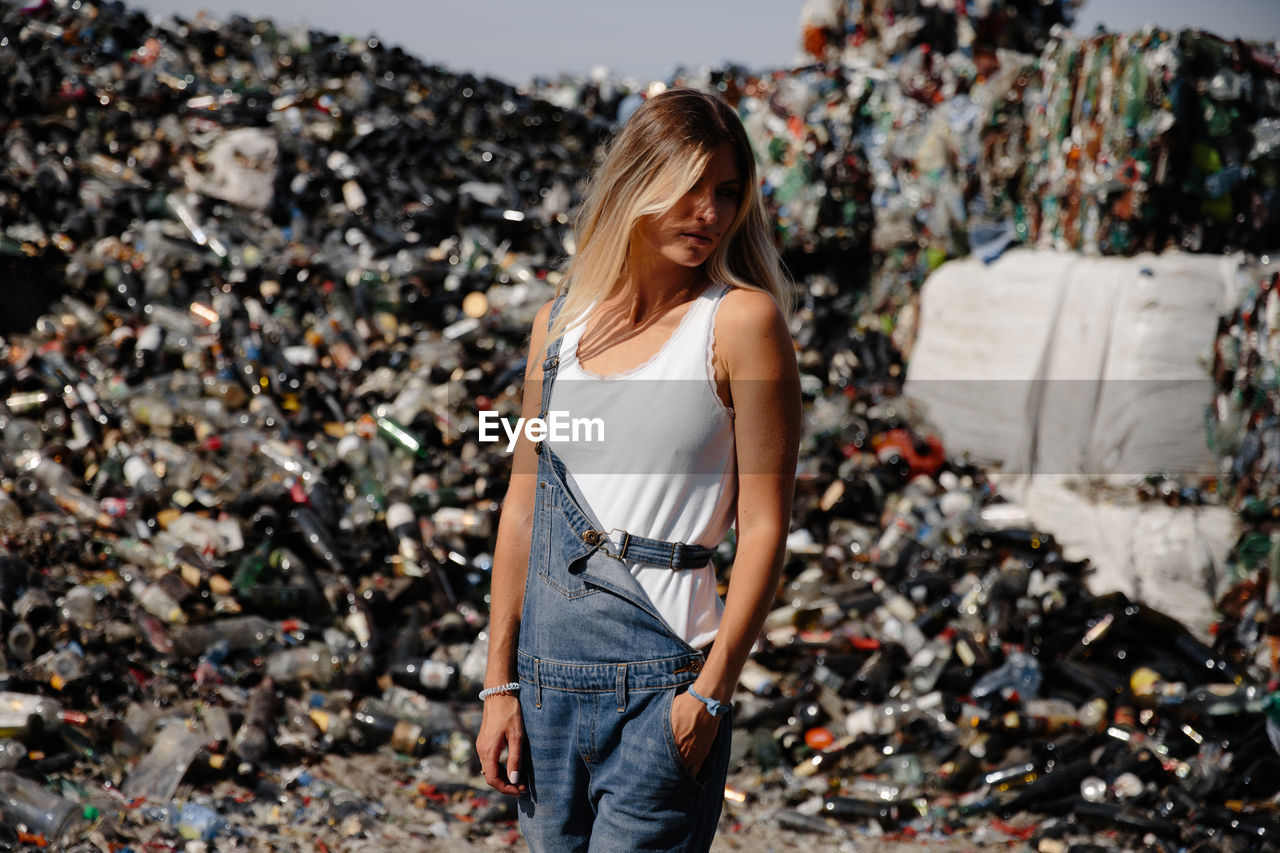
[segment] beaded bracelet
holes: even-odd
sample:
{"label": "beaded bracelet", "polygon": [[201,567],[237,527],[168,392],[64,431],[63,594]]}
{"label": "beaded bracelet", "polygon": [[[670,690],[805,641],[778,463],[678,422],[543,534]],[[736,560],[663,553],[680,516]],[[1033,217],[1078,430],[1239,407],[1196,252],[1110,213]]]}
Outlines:
{"label": "beaded bracelet", "polygon": [[519,692],[520,687],[520,683],[515,681],[493,687],[484,689],[479,693],[479,700],[483,701],[494,695],[506,695]]}

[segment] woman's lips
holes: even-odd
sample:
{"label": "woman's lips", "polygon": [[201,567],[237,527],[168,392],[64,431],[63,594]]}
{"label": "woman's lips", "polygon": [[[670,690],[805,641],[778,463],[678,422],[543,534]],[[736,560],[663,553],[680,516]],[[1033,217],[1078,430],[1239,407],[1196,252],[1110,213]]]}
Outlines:
{"label": "woman's lips", "polygon": [[684,232],[682,236],[689,238],[702,245],[706,245],[711,243],[712,239],[709,235],[698,232]]}

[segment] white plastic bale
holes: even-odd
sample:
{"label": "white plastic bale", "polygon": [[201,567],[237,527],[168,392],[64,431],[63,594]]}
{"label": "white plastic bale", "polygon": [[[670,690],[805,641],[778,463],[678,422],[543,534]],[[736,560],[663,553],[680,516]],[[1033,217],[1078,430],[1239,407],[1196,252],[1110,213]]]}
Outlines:
{"label": "white plastic bale", "polygon": [[1129,260],[1129,272],[1118,294],[1114,330],[1110,337],[1089,455],[1098,460],[1100,473],[1142,474],[1164,472],[1196,476],[1212,474],[1214,465],[1205,434],[1205,409],[1212,403],[1213,389],[1207,367],[1217,330],[1217,310],[1230,277],[1223,258],[1170,253],[1160,256],[1142,255]]}
{"label": "white plastic bale", "polygon": [[1016,250],[989,266],[967,261],[949,262],[935,271],[923,285],[920,302],[919,329],[908,370],[904,394],[923,403],[952,455],[967,453],[976,463],[1006,466],[1027,443],[1027,414],[1034,375],[1052,332],[1066,270],[1072,265],[1074,256]]}
{"label": "white plastic bale", "polygon": [[1205,437],[1205,408],[1213,400],[1205,361],[1212,347],[1222,295],[1230,280],[1230,263],[1221,257],[1172,254],[1131,258],[1088,258],[1072,253],[1012,250],[990,265],[971,259],[946,263],[927,280],[921,294],[920,325],[907,375],[905,394],[925,404],[950,451],[1009,472],[1131,477],[1155,473],[1208,474],[1213,468]]}
{"label": "white plastic bale", "polygon": [[1085,582],[1094,595],[1118,591],[1174,617],[1202,640],[1208,640],[1216,601],[1225,590],[1220,579],[1225,561],[1239,534],[1239,520],[1225,507],[1173,507],[1160,503],[1137,503],[1131,490],[1083,487],[1079,477],[1039,475],[998,480],[1000,490],[1009,498],[1021,505],[1034,525],[1053,534],[1068,560],[1089,559],[1092,570]]}
{"label": "white plastic bale", "polygon": [[1088,582],[1095,594],[1119,590],[1179,619],[1202,638],[1207,635],[1223,565],[1237,534],[1238,520],[1225,507],[1196,508],[1137,503],[1133,482],[1147,474],[1179,474],[1193,480],[1214,470],[1206,440],[1205,411],[1214,399],[1207,366],[1222,305],[1229,304],[1235,258],[1170,253],[1129,258],[1093,258],[1071,253],[1018,249],[986,266],[975,258],[946,263],[927,280],[921,292],[919,329],[907,374],[905,395],[924,405],[929,423],[937,428],[951,457],[966,456],[1003,474],[996,479],[1005,496],[1023,505],[1032,524],[1055,535],[1069,559],[1089,559],[1095,569]]}

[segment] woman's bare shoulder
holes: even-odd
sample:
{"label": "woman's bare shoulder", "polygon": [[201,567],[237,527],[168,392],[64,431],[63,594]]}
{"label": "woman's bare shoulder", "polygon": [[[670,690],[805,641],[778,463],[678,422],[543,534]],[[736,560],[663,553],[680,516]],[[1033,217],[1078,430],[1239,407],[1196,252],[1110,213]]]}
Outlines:
{"label": "woman's bare shoulder", "polygon": [[525,375],[528,380],[540,380],[542,373],[542,360],[533,358],[535,354],[541,351],[547,335],[552,308],[555,300],[551,299],[544,303],[538,310],[532,323],[528,351],[529,361],[526,367]]}
{"label": "woman's bare shoulder", "polygon": [[723,298],[723,304],[719,313],[736,326],[743,324],[750,326],[763,327],[772,325],[775,319],[782,320],[782,313],[777,303],[769,293],[759,290],[736,286],[730,286]]}
{"label": "woman's bare shoulder", "polygon": [[794,363],[794,349],[785,318],[775,299],[767,292],[741,287],[733,287],[725,295],[717,317],[717,351],[723,349],[726,365],[732,374],[736,367],[754,372],[763,369],[770,374],[790,360]]}
{"label": "woman's bare shoulder", "polygon": [[532,334],[535,335],[541,334],[545,336],[550,320],[550,316],[555,300],[554,298],[545,302],[538,310],[535,316],[532,326]]}

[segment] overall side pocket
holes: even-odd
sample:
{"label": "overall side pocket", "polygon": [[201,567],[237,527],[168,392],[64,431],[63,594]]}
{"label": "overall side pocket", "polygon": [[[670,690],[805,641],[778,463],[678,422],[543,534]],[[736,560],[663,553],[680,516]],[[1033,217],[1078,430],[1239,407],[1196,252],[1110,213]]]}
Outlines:
{"label": "overall side pocket", "polygon": [[[698,790],[702,789],[705,785],[706,772],[716,754],[716,746],[713,746],[696,775],[691,772],[682,755],[676,742],[673,723],[673,713],[675,697],[686,690],[689,684],[667,689],[664,696],[662,718],[669,757],[677,773],[679,779]],[[717,744],[719,741],[719,732],[717,732]]]}

